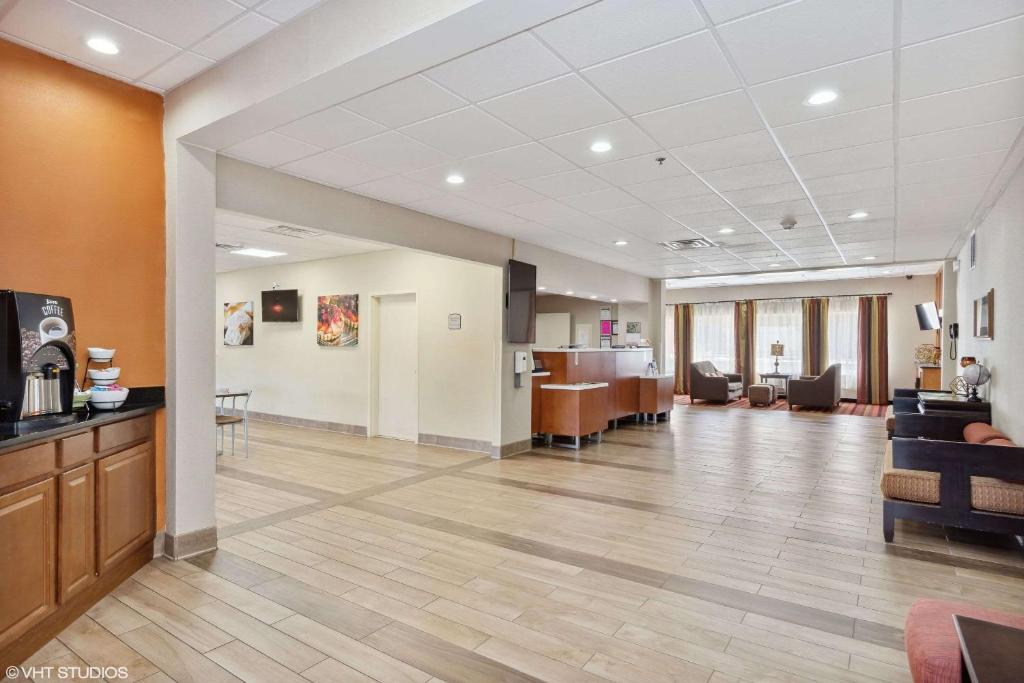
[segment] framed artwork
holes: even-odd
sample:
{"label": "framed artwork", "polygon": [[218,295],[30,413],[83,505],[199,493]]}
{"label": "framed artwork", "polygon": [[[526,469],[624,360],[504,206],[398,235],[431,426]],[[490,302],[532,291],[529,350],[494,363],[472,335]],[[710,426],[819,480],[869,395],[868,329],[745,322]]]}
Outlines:
{"label": "framed artwork", "polygon": [[612,320],[602,319],[600,322],[600,335],[607,336],[612,334]]}
{"label": "framed artwork", "polygon": [[613,319],[611,327],[611,335],[619,335],[620,332],[619,327],[619,321]]}
{"label": "framed artwork", "polygon": [[974,336],[978,338],[992,339],[994,332],[994,290],[990,289],[986,295],[974,301]]}
{"label": "framed artwork", "polygon": [[225,303],[223,312],[224,320],[223,342],[225,346],[252,346],[254,342],[254,301],[247,302]]}
{"label": "framed artwork", "polygon": [[317,315],[317,327],[316,332],[318,345],[330,347],[349,347],[358,345],[359,319],[359,295],[354,293],[349,295],[330,295],[318,296]]}
{"label": "framed artwork", "polygon": [[641,323],[638,321],[627,321],[626,326],[626,332],[629,334],[641,334]]}

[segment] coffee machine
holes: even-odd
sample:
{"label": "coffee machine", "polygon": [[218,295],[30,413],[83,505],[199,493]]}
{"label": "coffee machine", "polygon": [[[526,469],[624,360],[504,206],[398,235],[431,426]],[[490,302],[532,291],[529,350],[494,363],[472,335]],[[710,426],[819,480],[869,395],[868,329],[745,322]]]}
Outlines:
{"label": "coffee machine", "polygon": [[72,406],[75,383],[75,331],[71,300],[65,297],[6,290],[0,290],[0,434],[17,434],[73,421]]}

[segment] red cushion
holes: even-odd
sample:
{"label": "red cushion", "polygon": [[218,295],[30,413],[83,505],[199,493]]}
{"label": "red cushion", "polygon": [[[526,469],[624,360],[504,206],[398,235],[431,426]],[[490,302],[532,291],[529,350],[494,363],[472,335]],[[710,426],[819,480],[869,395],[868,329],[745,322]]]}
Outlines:
{"label": "red cushion", "polygon": [[915,683],[961,683],[961,657],[959,641],[952,619],[954,614],[976,618],[1017,628],[1024,628],[1024,615],[1008,613],[961,603],[931,599],[920,599],[913,604],[907,614],[905,629],[905,644],[909,667]]}
{"label": "red cushion", "polygon": [[996,446],[994,445],[1003,446],[1007,446],[1014,447],[1017,445],[1008,439],[1004,438],[996,438],[986,442],[986,445]]}
{"label": "red cushion", "polygon": [[963,433],[965,441],[969,443],[982,444],[996,438],[1007,439],[1006,435],[997,430],[989,424],[980,422],[968,424],[964,429]]}

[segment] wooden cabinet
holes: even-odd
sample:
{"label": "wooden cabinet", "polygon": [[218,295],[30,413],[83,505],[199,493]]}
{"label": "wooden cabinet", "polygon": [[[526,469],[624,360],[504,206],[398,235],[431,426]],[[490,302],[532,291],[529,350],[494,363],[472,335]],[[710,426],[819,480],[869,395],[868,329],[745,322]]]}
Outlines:
{"label": "wooden cabinet", "polygon": [[942,389],[941,382],[941,366],[919,366],[918,371],[917,388],[922,390],[937,391]]}
{"label": "wooden cabinet", "polygon": [[58,479],[59,499],[58,593],[61,604],[96,581],[96,566],[95,465],[91,462],[60,475]]}
{"label": "wooden cabinet", "polygon": [[0,537],[2,544],[0,551],[0,648],[4,647],[49,615],[56,608],[56,562],[57,504],[55,480],[51,478],[44,481],[26,486],[0,497]]}
{"label": "wooden cabinet", "polygon": [[152,540],[154,524],[154,506],[153,451],[152,444],[148,442],[96,461],[97,501],[98,566],[101,573]]}
{"label": "wooden cabinet", "polygon": [[638,386],[639,412],[654,415],[670,413],[674,406],[674,377],[669,375],[661,375],[657,376],[646,376],[638,378]]}

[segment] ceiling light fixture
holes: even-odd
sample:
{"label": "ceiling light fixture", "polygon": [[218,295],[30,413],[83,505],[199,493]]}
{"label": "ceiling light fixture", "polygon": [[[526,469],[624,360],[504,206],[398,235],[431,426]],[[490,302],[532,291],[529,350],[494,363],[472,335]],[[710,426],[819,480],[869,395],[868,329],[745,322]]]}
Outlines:
{"label": "ceiling light fixture", "polygon": [[244,248],[230,251],[231,254],[263,258],[268,258],[288,255],[286,253],[256,248]]}
{"label": "ceiling light fixture", "polygon": [[877,256],[871,255],[867,256],[862,257],[862,260],[870,261],[871,260],[875,260]]}
{"label": "ceiling light fixture", "polygon": [[819,106],[830,103],[836,100],[838,96],[837,92],[833,90],[825,89],[813,93],[805,100],[805,104],[811,106]]}
{"label": "ceiling light fixture", "polygon": [[775,268],[780,267],[780,264],[778,263],[770,263],[772,264],[768,264],[770,268]]}
{"label": "ceiling light fixture", "polygon": [[446,177],[446,181],[451,184],[460,184],[464,183],[464,177],[460,175],[456,174],[452,174]]}
{"label": "ceiling light fixture", "polygon": [[575,291],[569,290],[567,292],[566,290],[566,295],[573,295]]}
{"label": "ceiling light fixture", "polygon": [[595,141],[590,147],[590,151],[597,153],[604,153],[610,151],[612,147],[611,143],[606,141],[600,140],[602,141]]}
{"label": "ceiling light fixture", "polygon": [[547,289],[546,286],[538,286],[537,289],[539,291],[544,291]]}
{"label": "ceiling light fixture", "polygon": [[615,246],[625,246],[629,243],[628,242],[624,240],[618,240],[614,242]]}
{"label": "ceiling light fixture", "polygon": [[702,272],[700,269],[694,269],[692,272],[696,274]]}
{"label": "ceiling light fixture", "polygon": [[613,303],[617,303],[617,299],[611,299],[610,301]]}
{"label": "ceiling light fixture", "polygon": [[592,299],[596,299],[598,298],[597,295],[592,295],[588,298]]}
{"label": "ceiling light fixture", "polygon": [[88,47],[97,52],[108,55],[115,55],[119,53],[119,48],[113,41],[103,37],[92,37],[87,40],[86,43]]}
{"label": "ceiling light fixture", "polygon": [[868,212],[862,210],[858,210],[848,215],[848,218],[854,220],[861,220],[866,218],[869,216]]}
{"label": "ceiling light fixture", "polygon": [[724,227],[718,230],[719,235],[720,234],[731,234],[735,232],[735,229],[730,227]]}

